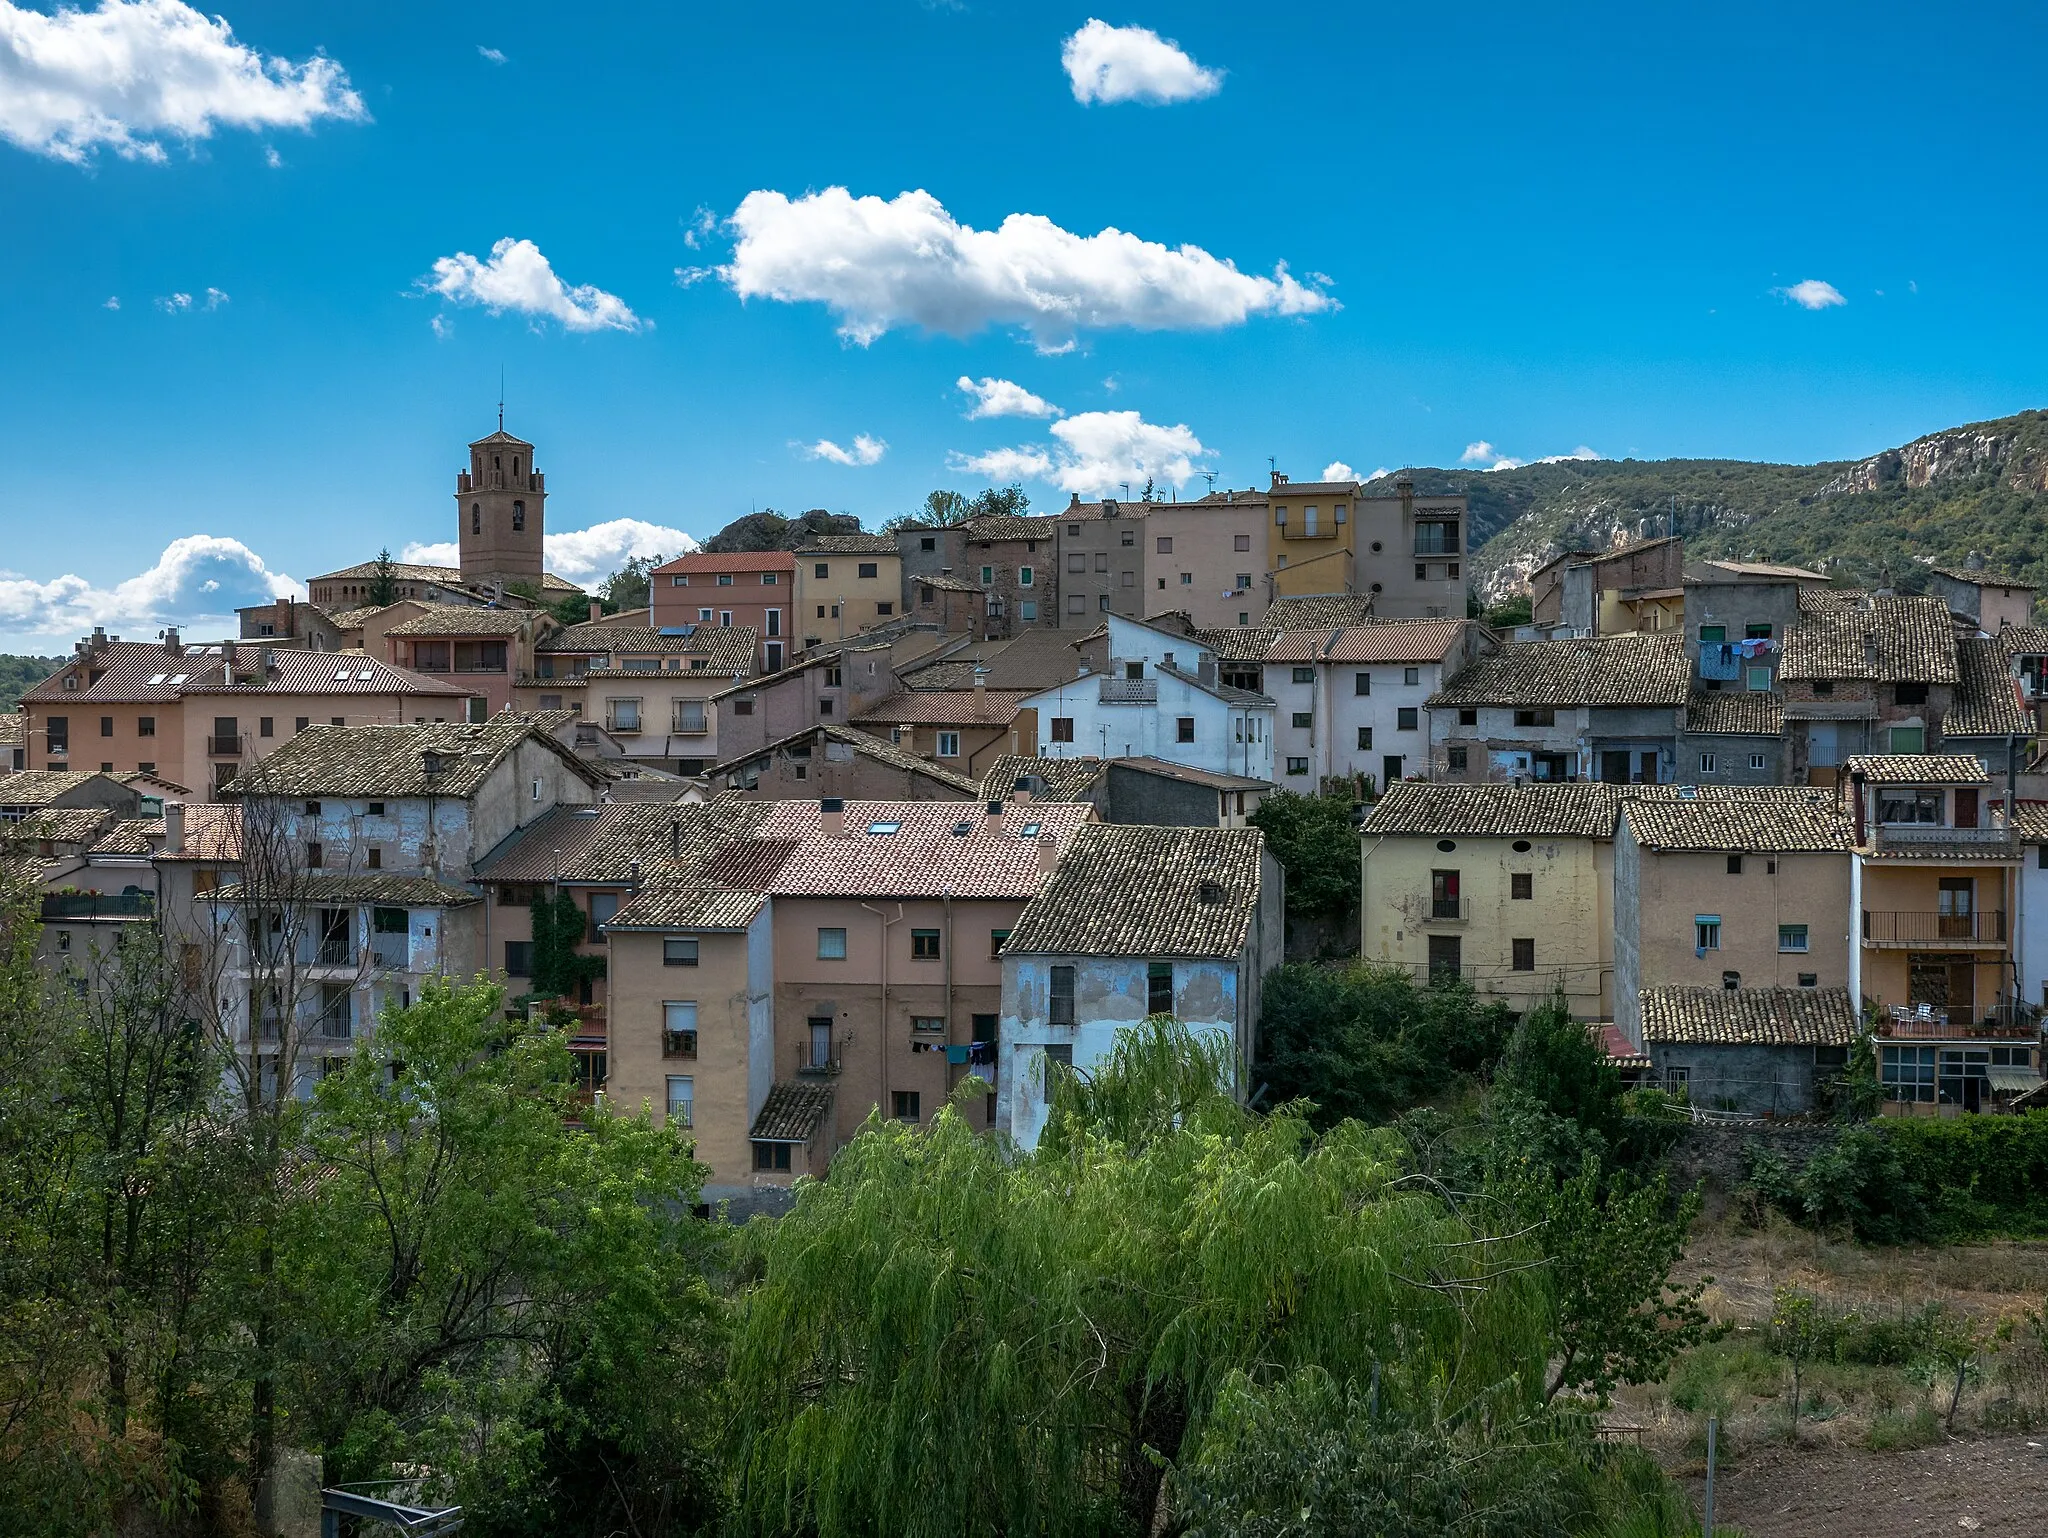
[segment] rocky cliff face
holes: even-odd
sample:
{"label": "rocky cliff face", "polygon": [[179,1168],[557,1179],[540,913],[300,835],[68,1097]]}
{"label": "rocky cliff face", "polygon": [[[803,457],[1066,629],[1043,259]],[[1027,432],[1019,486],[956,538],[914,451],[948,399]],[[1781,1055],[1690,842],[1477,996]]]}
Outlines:
{"label": "rocky cliff face", "polygon": [[2032,413],[2001,423],[1937,433],[1866,459],[1825,483],[1817,494],[1823,498],[1877,491],[1893,484],[1918,489],[1995,470],[2012,490],[2034,492],[2048,490],[2048,454],[2037,440],[2040,414]]}

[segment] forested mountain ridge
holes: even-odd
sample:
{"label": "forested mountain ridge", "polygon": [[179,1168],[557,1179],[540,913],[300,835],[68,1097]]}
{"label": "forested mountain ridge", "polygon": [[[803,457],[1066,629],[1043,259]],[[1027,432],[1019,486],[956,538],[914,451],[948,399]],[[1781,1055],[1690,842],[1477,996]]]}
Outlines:
{"label": "forested mountain ridge", "polygon": [[[1462,493],[1470,498],[1474,588],[1485,603],[1519,592],[1530,573],[1565,549],[1597,549],[1673,532],[1686,536],[1689,554],[1791,562],[1864,583],[1891,582],[1912,590],[1926,565],[1961,565],[1974,554],[1991,570],[2048,585],[2048,412],[2032,411],[1934,433],[1860,461],[1789,465],[1727,460],[1565,460],[1496,471],[1417,469],[1404,472],[1423,494]],[[1391,492],[1391,475],[1373,483],[1374,493]]]}

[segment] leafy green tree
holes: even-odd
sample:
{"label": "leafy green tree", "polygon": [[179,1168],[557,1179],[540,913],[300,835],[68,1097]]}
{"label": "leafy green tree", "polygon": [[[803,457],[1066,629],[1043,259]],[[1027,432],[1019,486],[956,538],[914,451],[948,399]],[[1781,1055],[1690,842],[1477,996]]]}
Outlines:
{"label": "leafy green tree", "polygon": [[1285,911],[1290,924],[1306,921],[1339,928],[1350,923],[1358,911],[1361,892],[1359,840],[1351,821],[1352,802],[1345,796],[1306,796],[1288,792],[1269,794],[1249,820],[1263,832],[1285,876]]}
{"label": "leafy green tree", "polygon": [[1495,1080],[1503,1090],[1526,1097],[1545,1111],[1601,1135],[1612,1146],[1622,1134],[1622,1088],[1619,1073],[1587,1026],[1573,1017],[1563,996],[1555,996],[1527,1013],[1510,1038]]}
{"label": "leafy green tree", "polygon": [[427,1465],[442,1496],[461,1501],[485,1530],[606,1534],[704,1513],[709,1473],[693,1450],[711,1442],[717,1306],[704,1279],[713,1239],[690,1214],[704,1174],[682,1133],[592,1107],[570,1125],[572,1066],[563,1036],[505,1023],[496,987],[433,985],[412,1008],[389,1012],[343,1070],[321,1081],[301,1152],[318,1195],[291,1208],[280,1241],[281,1274],[292,1303],[288,1344],[296,1425],[346,1478],[386,1476],[396,1464]]}
{"label": "leafy green tree", "polygon": [[1677,1289],[1669,1281],[1701,1206],[1698,1189],[1672,1202],[1666,1178],[1638,1184],[1623,1173],[1610,1178],[1596,1155],[1587,1154],[1578,1171],[1560,1183],[1544,1162],[1524,1157],[1497,1171],[1489,1189],[1542,1249],[1557,1316],[1556,1364],[1545,1392],[1548,1400],[1567,1390],[1592,1394],[1603,1404],[1617,1384],[1642,1384],[1660,1380],[1675,1355],[1702,1340],[1709,1322],[1697,1303],[1705,1283]]}
{"label": "leafy green tree", "polygon": [[607,613],[615,613],[648,607],[650,602],[652,570],[665,562],[666,556],[658,554],[629,558],[620,569],[603,580],[599,590]]}
{"label": "leafy green tree", "polygon": [[1442,979],[1420,987],[1404,969],[1292,963],[1273,970],[1263,982],[1255,1078],[1267,1084],[1274,1101],[1302,1099],[1315,1103],[1312,1119],[1319,1128],[1347,1118],[1382,1122],[1451,1087],[1458,1078],[1489,1072],[1514,1025],[1514,1013],[1502,1003],[1481,1004],[1467,979]]}
{"label": "leafy green tree", "polygon": [[1835,1320],[1817,1297],[1800,1289],[1776,1288],[1769,1325],[1769,1340],[1773,1351],[1787,1359],[1791,1369],[1791,1394],[1788,1426],[1790,1439],[1796,1442],[1802,1405],[1803,1369],[1808,1362],[1825,1355],[1835,1335]]}
{"label": "leafy green tree", "polygon": [[395,569],[389,550],[381,547],[373,565],[367,596],[370,604],[376,606],[387,606],[397,601],[397,591]]}
{"label": "leafy green tree", "polygon": [[1349,1123],[1320,1138],[1290,1109],[1262,1120],[1239,1109],[1217,1085],[1192,1102],[1181,1065],[1201,1059],[1175,1023],[1156,1019],[1122,1035],[1109,1063],[1055,1085],[1052,1135],[1030,1156],[1006,1152],[947,1107],[925,1130],[874,1119],[838,1157],[828,1181],[802,1184],[793,1212],[752,1235],[759,1284],[741,1301],[731,1376],[733,1526],[742,1533],[985,1535],[1008,1532],[1154,1532],[1164,1473],[1200,1444],[1226,1382],[1317,1365],[1338,1381],[1367,1382],[1378,1363],[1383,1404],[1405,1417],[1457,1425],[1512,1425],[1537,1408],[1546,1342],[1541,1288],[1510,1251],[1472,1228],[1428,1188],[1403,1181],[1396,1140]]}
{"label": "leafy green tree", "polygon": [[1022,516],[1028,512],[1029,500],[1022,487],[1014,483],[1004,488],[986,488],[971,499],[967,516],[973,518],[992,516]]}
{"label": "leafy green tree", "polygon": [[1949,1381],[1950,1401],[1945,1413],[1945,1430],[1952,1435],[1961,1395],[1987,1342],[1987,1333],[1981,1321],[1949,1308],[1937,1307],[1930,1311],[1926,1324],[1926,1350],[1931,1363]]}
{"label": "leafy green tree", "polygon": [[1519,593],[1486,607],[1477,617],[1494,630],[1509,630],[1515,627],[1530,624],[1533,619],[1532,599],[1528,593]]}

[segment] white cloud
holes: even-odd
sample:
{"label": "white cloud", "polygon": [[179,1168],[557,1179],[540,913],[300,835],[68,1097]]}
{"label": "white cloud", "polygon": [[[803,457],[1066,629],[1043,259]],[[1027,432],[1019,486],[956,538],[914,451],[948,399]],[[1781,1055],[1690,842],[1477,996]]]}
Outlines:
{"label": "white cloud", "polygon": [[434,315],[430,321],[430,327],[437,339],[446,340],[453,332],[453,324],[445,315]]}
{"label": "white cloud", "polygon": [[1462,463],[1472,463],[1499,457],[1499,453],[1491,443],[1484,440],[1478,440],[1468,444],[1461,454],[1460,459]]}
{"label": "white cloud", "polygon": [[1062,43],[1062,60],[1076,100],[1084,104],[1134,101],[1164,105],[1211,96],[1221,89],[1222,72],[1200,66],[1175,43],[1139,26],[1114,27],[1092,18]]}
{"label": "white cloud", "polygon": [[1320,477],[1323,482],[1336,482],[1351,481],[1357,478],[1351,466],[1341,461],[1333,461],[1325,467]]}
{"label": "white cloud", "polygon": [[[1462,463],[1480,463],[1483,470],[1490,472],[1521,468],[1530,463],[1543,464],[1598,460],[1603,457],[1591,447],[1581,444],[1569,452],[1542,456],[1532,461],[1507,455],[1485,440],[1479,440],[1467,445],[1461,456]],[[1383,470],[1376,474],[1387,473]]]}
{"label": "white cloud", "polygon": [[1830,282],[1809,278],[1786,287],[1774,289],[1772,292],[1810,311],[1845,305],[1847,300]]}
{"label": "white cloud", "polygon": [[280,153],[274,146],[265,146],[263,154],[265,164],[268,168],[277,169],[282,167],[283,161]]}
{"label": "white cloud", "polygon": [[234,609],[283,596],[302,596],[303,590],[290,576],[269,570],[258,555],[237,539],[193,534],[172,541],[149,570],[109,587],[100,587],[72,573],[41,582],[17,573],[0,572],[0,640],[13,645],[25,640],[69,642],[98,624],[134,640],[171,624],[196,630],[215,628],[231,634]]}
{"label": "white cloud", "polygon": [[1061,408],[1010,380],[984,376],[979,382],[963,374],[957,381],[956,387],[973,398],[973,404],[966,414],[969,420],[1009,416],[1018,416],[1044,419],[1063,415]]}
{"label": "white cloud", "polygon": [[167,313],[175,314],[190,309],[193,302],[192,295],[184,292],[175,292],[171,295],[158,297],[155,302],[158,307]]}
{"label": "white cloud", "polygon": [[507,61],[507,55],[502,51],[496,48],[478,44],[477,53],[487,61],[495,65],[504,65]]}
{"label": "white cloud", "polygon": [[[840,336],[864,346],[902,325],[965,337],[990,325],[1021,325],[1045,351],[1067,347],[1077,329],[1200,330],[1236,325],[1257,314],[1305,315],[1335,308],[1331,297],[1294,279],[1281,264],[1271,277],[1245,272],[1191,244],[1174,248],[1108,227],[1091,236],[1076,235],[1041,215],[1012,213],[994,230],[978,230],[957,221],[929,192],[909,190],[888,201],[834,186],[795,199],[771,190],[750,191],[726,223],[738,236],[731,262],[714,270],[739,297],[825,304],[838,319]],[[680,282],[695,281],[698,269],[677,269]]]}
{"label": "white cloud", "polygon": [[843,447],[830,439],[820,439],[810,445],[797,445],[806,458],[824,460],[845,466],[862,467],[871,466],[882,460],[887,448],[886,442],[865,434],[857,434],[849,447]]}
{"label": "white cloud", "polygon": [[1590,447],[1582,444],[1567,453],[1544,456],[1534,462],[1541,464],[1547,464],[1580,461],[1596,461],[1605,457]]}
{"label": "white cloud", "polygon": [[[550,532],[544,538],[544,559],[548,570],[580,584],[598,580],[620,569],[627,559],[657,555],[672,558],[698,549],[697,540],[681,530],[636,519],[613,519],[579,530]],[[459,563],[459,543],[449,542],[407,544],[396,558],[407,564],[454,566]]]}
{"label": "white cloud", "polygon": [[[693,213],[686,225],[684,239],[687,247],[697,249],[716,232],[719,222],[716,212],[701,204]],[[711,269],[689,269],[699,277],[711,275]],[[677,269],[679,280],[685,269]],[[695,276],[688,281],[697,281]]]}
{"label": "white cloud", "polygon": [[952,466],[1000,482],[1028,479],[1046,481],[1065,491],[1097,495],[1117,491],[1127,483],[1135,489],[1148,480],[1181,488],[1197,473],[1196,461],[1210,454],[1186,425],[1163,426],[1144,422],[1137,411],[1082,412],[1050,426],[1055,444],[998,449],[977,455],[955,454]]}
{"label": "white cloud", "polygon": [[[215,287],[208,287],[197,301],[192,294],[180,291],[155,299],[156,306],[167,314],[178,314],[193,310],[213,311],[230,302],[230,296]],[[118,302],[109,304],[109,308],[119,308]]]}
{"label": "white cloud", "polygon": [[488,259],[481,260],[463,251],[434,261],[432,277],[420,279],[420,286],[458,304],[481,304],[493,314],[509,310],[532,316],[554,318],[568,330],[581,332],[613,329],[636,332],[645,324],[621,299],[592,285],[566,286],[531,240],[507,238],[497,240]]}
{"label": "white cloud", "polygon": [[118,296],[111,296],[103,303],[103,308],[114,311],[119,311],[121,308],[121,302]]}
{"label": "white cloud", "polygon": [[236,40],[228,23],[176,0],[103,0],[92,10],[58,9],[49,14],[0,0],[0,136],[26,150],[81,164],[103,145],[124,158],[164,162],[163,137],[197,143],[219,128],[306,128],[324,118],[364,121],[368,114],[339,63],[317,55],[301,63],[259,53]]}

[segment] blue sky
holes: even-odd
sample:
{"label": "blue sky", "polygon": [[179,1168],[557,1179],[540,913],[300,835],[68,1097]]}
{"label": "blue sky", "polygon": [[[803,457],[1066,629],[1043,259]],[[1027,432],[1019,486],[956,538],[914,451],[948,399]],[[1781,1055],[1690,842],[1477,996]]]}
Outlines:
{"label": "blue sky", "polygon": [[[178,617],[193,623],[323,569],[448,538],[462,444],[492,427],[502,368],[511,429],[539,443],[552,531],[602,530],[557,560],[583,577],[627,550],[708,532],[753,507],[827,507],[879,521],[946,487],[1017,472],[1040,508],[1150,470],[1163,488],[1263,484],[1269,455],[1288,473],[1456,462],[1476,443],[1500,457],[1718,455],[1807,461],[1863,455],[1933,429],[2040,405],[2041,100],[2023,70],[2045,41],[2038,10],[1979,6],[1967,19],[1883,6],[1516,7],[936,4],[322,6],[219,0],[230,37],[170,0],[93,6],[57,23],[46,0],[0,4],[0,452],[7,470],[0,645],[64,644],[94,617],[136,633]],[[990,380],[989,403],[1051,412],[973,417],[959,379]],[[110,37],[129,47],[141,81],[105,69]],[[1075,70],[1062,48],[1096,16]],[[1078,101],[1077,77],[1116,98]]]}

